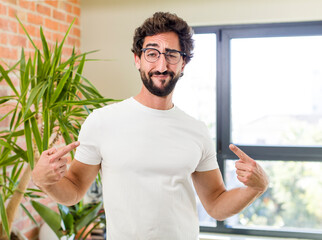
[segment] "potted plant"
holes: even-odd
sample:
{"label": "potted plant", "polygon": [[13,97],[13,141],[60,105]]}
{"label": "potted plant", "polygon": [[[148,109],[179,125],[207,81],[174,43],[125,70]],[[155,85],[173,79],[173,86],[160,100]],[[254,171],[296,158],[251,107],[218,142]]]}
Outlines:
{"label": "potted plant", "polygon": [[[61,43],[57,43],[50,48],[40,26],[40,35],[42,42],[42,50],[37,47],[18,18],[20,24],[34,48],[34,55],[26,57],[22,47],[20,60],[11,67],[0,65],[0,82],[5,81],[13,93],[9,95],[0,97],[0,107],[6,107],[7,113],[0,120],[9,122],[8,127],[0,132],[0,165],[1,169],[0,176],[0,239],[9,239],[12,225],[18,208],[22,207],[30,218],[34,221],[31,215],[21,203],[22,198],[37,197],[34,193],[40,190],[27,188],[31,178],[31,172],[41,153],[51,147],[62,137],[66,144],[76,141],[82,122],[93,109],[115,101],[116,100],[104,98],[92,84],[82,74],[87,55],[92,52],[77,54],[74,50],[66,61],[62,57],[62,51],[65,40],[73,24],[71,24]],[[19,87],[15,86],[14,81],[15,77],[19,79]]]}
{"label": "potted plant", "polygon": [[[59,204],[58,203],[59,214],[48,207],[36,201],[32,201],[32,205],[48,225],[55,234],[59,240],[63,238],[71,240],[74,239],[86,239],[92,231],[94,229],[98,226],[103,224],[105,227],[105,217],[104,212],[102,209],[102,202],[94,203],[89,203],[85,204],[81,201],[75,205],[69,207]],[[48,232],[45,239],[48,240]]]}

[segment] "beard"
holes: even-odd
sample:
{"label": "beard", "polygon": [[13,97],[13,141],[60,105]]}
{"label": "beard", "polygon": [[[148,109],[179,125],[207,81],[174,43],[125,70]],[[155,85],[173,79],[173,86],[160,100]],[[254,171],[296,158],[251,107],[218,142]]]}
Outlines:
{"label": "beard", "polygon": [[[179,79],[183,74],[179,74],[175,75],[174,72],[170,71],[161,72],[157,71],[151,72],[148,73],[148,78],[146,75],[143,71],[139,70],[140,72],[141,78],[144,85],[148,90],[151,94],[161,97],[164,97],[169,95],[174,89]],[[168,83],[163,85],[162,87],[157,87],[154,83],[152,79],[153,74],[154,75],[156,76],[161,75],[169,75],[170,79]]]}

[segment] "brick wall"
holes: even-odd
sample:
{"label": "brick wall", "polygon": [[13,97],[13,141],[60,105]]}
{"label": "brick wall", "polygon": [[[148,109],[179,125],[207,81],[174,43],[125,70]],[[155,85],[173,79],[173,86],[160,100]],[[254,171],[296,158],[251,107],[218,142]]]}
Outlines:
{"label": "brick wall", "polygon": [[[71,53],[74,45],[78,50],[80,47],[80,36],[81,32],[80,23],[80,0],[17,0],[0,0],[0,60],[1,64],[5,63],[11,65],[17,61],[20,56],[21,48],[24,47],[26,54],[31,54],[33,49],[31,44],[27,38],[15,17],[17,15],[26,28],[37,47],[41,47],[41,42],[39,32],[39,27],[42,26],[50,47],[56,42],[56,40],[60,41],[63,37],[73,19],[76,18],[75,22],[63,49],[63,54],[66,56]],[[14,225],[16,228],[20,229],[25,236],[29,239],[38,239],[38,229],[20,209]],[[0,96],[9,94],[9,88],[3,80],[0,84]],[[41,224],[42,220],[32,209],[31,205],[27,202],[22,202],[27,208],[32,211],[35,218]],[[56,204],[47,199],[41,200],[54,209]],[[0,118],[3,116],[5,109],[0,108]],[[2,120],[0,128],[9,123]],[[18,79],[14,82],[18,85]]]}

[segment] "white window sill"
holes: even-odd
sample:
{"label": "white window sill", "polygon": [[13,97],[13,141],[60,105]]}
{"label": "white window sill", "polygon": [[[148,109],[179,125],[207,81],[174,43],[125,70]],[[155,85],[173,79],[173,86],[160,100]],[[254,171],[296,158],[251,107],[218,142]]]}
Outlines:
{"label": "white window sill", "polygon": [[[285,238],[278,238],[268,237],[254,236],[236,235],[223,234],[211,233],[200,233],[199,235],[199,239],[202,240],[260,240],[258,239],[265,240],[285,240]],[[296,240],[298,239],[292,238],[288,238],[288,240]],[[305,239],[300,239],[303,240]]]}

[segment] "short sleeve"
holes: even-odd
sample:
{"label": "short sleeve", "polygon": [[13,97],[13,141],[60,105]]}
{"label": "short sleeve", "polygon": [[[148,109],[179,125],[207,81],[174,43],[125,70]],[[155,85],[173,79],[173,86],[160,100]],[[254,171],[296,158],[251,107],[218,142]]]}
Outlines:
{"label": "short sleeve", "polygon": [[83,124],[80,131],[78,138],[80,145],[77,147],[75,155],[75,159],[83,163],[91,165],[96,165],[101,163],[102,158],[100,153],[99,138],[100,134],[99,133],[99,126],[100,126],[99,122],[100,120],[98,116],[98,111],[94,110],[87,118]]}
{"label": "short sleeve", "polygon": [[215,149],[215,145],[211,137],[208,129],[204,123],[203,126],[203,131],[204,135],[202,141],[203,139],[203,145],[202,156],[200,161],[196,168],[196,171],[202,172],[203,171],[207,171],[219,168],[219,166],[216,157]]}

